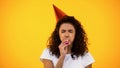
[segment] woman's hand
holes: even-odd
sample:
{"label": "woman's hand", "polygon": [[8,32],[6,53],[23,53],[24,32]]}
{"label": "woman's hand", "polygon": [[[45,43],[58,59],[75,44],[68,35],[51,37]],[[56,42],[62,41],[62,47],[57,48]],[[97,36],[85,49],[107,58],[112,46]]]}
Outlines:
{"label": "woman's hand", "polygon": [[67,48],[70,43],[68,40],[64,40],[64,42],[63,40],[59,46],[60,54],[60,56],[65,56],[68,52],[68,48]]}

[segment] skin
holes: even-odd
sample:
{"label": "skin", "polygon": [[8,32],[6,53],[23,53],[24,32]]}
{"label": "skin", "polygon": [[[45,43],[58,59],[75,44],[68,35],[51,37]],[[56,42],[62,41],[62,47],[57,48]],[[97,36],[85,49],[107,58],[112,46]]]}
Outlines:
{"label": "skin", "polygon": [[[68,23],[65,23],[61,25],[59,31],[60,40],[63,42],[59,45],[60,55],[64,55],[63,56],[69,53],[71,53],[72,42],[74,41],[75,33],[75,28],[73,27],[74,26]],[[65,44],[66,40],[68,43],[69,44]]]}
{"label": "skin", "polygon": [[[72,45],[73,42],[75,37],[75,32],[76,34],[74,26],[68,23],[63,23],[60,27],[59,32],[60,40],[62,41],[60,45],[59,44],[60,56],[58,59],[58,61],[55,68],[62,68],[65,56],[67,54],[71,53],[71,49]],[[52,61],[45,59],[41,60],[43,61],[44,67],[45,68],[54,68]],[[89,65],[84,68],[92,68],[92,64]],[[66,43],[67,41],[67,45]]]}

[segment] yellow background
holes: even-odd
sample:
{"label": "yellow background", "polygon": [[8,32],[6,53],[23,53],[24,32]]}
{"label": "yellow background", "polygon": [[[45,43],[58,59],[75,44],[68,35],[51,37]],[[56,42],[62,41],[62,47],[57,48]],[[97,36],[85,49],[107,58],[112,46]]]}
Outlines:
{"label": "yellow background", "polygon": [[39,57],[46,46],[46,44],[47,40],[54,28],[56,23],[54,12],[52,5],[54,4],[59,8],[69,15],[74,16],[80,21],[81,21],[85,29],[88,36],[90,45],[89,44],[89,49],[91,53],[95,59],[95,63],[93,64],[93,68],[120,68],[120,55],[119,51],[120,47],[120,40],[119,42],[120,36],[120,20],[120,1],[118,0],[0,0],[0,68],[43,68],[43,64],[42,63],[39,59]]}

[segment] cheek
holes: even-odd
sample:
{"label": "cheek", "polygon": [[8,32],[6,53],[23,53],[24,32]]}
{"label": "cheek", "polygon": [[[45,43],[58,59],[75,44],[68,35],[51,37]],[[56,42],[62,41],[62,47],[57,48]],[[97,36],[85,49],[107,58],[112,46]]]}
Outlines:
{"label": "cheek", "polygon": [[64,35],[60,33],[59,35],[61,42],[63,40],[64,36]]}
{"label": "cheek", "polygon": [[71,34],[71,41],[73,41],[75,37],[75,34]]}

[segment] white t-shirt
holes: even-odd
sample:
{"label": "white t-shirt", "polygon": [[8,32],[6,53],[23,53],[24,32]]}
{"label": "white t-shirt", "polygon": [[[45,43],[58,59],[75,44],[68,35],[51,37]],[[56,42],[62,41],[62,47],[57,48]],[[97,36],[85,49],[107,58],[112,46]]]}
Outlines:
{"label": "white t-shirt", "polygon": [[[88,65],[93,63],[94,61],[94,60],[90,53],[89,52],[87,53],[83,56],[79,56],[78,58],[73,60],[71,56],[71,54],[67,54],[65,57],[63,65],[63,68],[84,68]],[[54,65],[54,67],[55,67],[58,61],[58,59],[55,55],[51,55],[50,51],[47,47],[43,52],[41,56],[40,57],[41,61],[43,59],[47,59],[52,61]]]}

